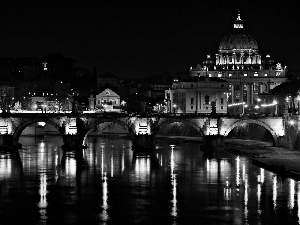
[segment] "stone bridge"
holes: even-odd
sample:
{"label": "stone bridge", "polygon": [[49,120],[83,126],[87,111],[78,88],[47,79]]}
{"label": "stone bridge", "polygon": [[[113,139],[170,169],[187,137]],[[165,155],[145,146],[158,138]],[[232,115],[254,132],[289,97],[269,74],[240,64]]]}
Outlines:
{"label": "stone bridge", "polygon": [[47,114],[37,113],[16,113],[14,114],[8,114],[0,116],[0,145],[5,146],[17,146],[19,138],[23,130],[28,126],[34,123],[40,122],[44,122],[51,125],[56,128],[63,137],[63,149],[81,149],[84,145],[84,141],[86,136],[89,132],[97,130],[99,124],[106,123],[113,123],[121,125],[133,138],[133,147],[140,148],[148,148],[150,149],[154,147],[154,143],[153,139],[162,128],[172,123],[177,122],[188,124],[195,128],[205,140],[207,144],[213,147],[223,145],[226,136],[237,126],[247,123],[252,123],[260,125],[270,132],[274,141],[274,146],[282,146],[285,133],[285,118],[280,117],[235,118],[228,116],[224,116],[212,117],[208,115],[196,115],[192,114],[174,115],[167,114],[135,116],[124,114],[99,114],[95,113],[75,114],[57,114],[51,113]]}

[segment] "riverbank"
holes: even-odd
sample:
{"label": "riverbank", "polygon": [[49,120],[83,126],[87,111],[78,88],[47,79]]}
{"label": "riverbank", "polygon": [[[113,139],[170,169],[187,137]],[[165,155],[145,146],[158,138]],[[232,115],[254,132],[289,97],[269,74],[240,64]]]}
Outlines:
{"label": "riverbank", "polygon": [[287,149],[288,148],[274,147],[273,148],[272,143],[258,141],[237,139],[227,139],[225,149],[227,151],[238,155],[242,155],[249,156],[254,164],[278,174],[281,176],[288,177],[300,180],[300,152]]}

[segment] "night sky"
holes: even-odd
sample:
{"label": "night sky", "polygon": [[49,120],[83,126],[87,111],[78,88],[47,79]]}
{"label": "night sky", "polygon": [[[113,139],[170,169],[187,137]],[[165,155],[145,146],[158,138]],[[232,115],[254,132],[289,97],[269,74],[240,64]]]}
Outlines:
{"label": "night sky", "polygon": [[111,72],[120,77],[144,77],[158,74],[164,71],[174,73],[189,69],[189,67],[203,61],[207,54],[215,54],[223,37],[231,31],[239,10],[247,32],[255,38],[263,57],[268,53],[276,62],[280,62],[291,70],[300,70],[300,5],[299,1],[265,1],[208,0],[188,1],[156,1],[88,1],[32,1],[7,1],[8,3],[1,2],[0,9],[0,57],[20,57],[31,56],[41,58],[47,54],[56,52],[61,53],[66,57],[75,59],[79,61],[78,65],[89,69],[97,68],[98,73]]}

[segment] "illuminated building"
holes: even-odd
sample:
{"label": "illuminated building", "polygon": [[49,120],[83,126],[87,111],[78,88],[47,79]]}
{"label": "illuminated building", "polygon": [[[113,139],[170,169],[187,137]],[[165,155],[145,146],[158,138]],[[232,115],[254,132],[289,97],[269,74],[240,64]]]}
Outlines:
{"label": "illuminated building", "polygon": [[165,93],[165,97],[167,105],[167,112],[180,113],[211,113],[212,109],[211,108],[212,101],[216,103],[216,113],[227,113],[227,97],[229,88],[228,87],[228,82],[220,78],[211,77],[194,77],[192,78],[186,79],[179,81],[175,80],[172,85],[172,89],[166,90]]}
{"label": "illuminated building", "polygon": [[106,88],[106,89],[97,95],[96,96],[96,105],[95,103],[96,108],[102,108],[104,112],[105,111],[109,111],[120,112],[121,108],[120,96],[116,93],[108,88]]}
{"label": "illuminated building", "polygon": [[[189,77],[217,77],[228,81],[229,85],[228,105],[241,105],[246,104],[250,107],[255,105],[260,94],[265,93],[269,93],[270,90],[282,83],[287,81],[287,69],[279,63],[275,63],[268,54],[262,61],[262,56],[259,52],[258,45],[256,41],[253,37],[246,33],[243,22],[239,13],[238,16],[234,23],[233,29],[231,33],[223,38],[219,46],[219,49],[214,61],[211,55],[207,55],[207,59],[203,63],[203,65],[198,64],[197,66],[190,68]],[[263,102],[267,104],[272,102]]]}

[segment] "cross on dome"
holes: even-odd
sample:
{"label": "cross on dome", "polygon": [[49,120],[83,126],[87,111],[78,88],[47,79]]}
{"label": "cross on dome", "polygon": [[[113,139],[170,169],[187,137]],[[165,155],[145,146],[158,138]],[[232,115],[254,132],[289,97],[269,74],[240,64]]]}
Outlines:
{"label": "cross on dome", "polygon": [[234,28],[237,29],[243,29],[243,25],[240,15],[239,11],[238,13],[238,16],[236,20],[235,19]]}

